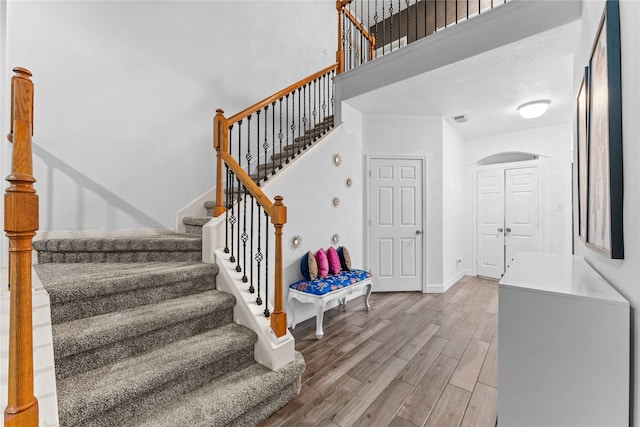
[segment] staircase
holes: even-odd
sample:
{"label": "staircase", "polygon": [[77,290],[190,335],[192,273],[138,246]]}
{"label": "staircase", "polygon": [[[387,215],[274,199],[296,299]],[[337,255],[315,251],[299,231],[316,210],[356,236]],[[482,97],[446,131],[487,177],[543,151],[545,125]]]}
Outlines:
{"label": "staircase", "polygon": [[[283,146],[281,152],[272,154],[269,162],[265,163],[259,164],[256,169],[250,176],[253,181],[260,185],[265,181],[275,175],[305,150],[317,142],[331,130],[334,128],[334,116],[332,115],[327,117],[312,128],[304,132],[304,135],[293,139],[293,143]],[[198,217],[190,216],[183,218],[182,222],[185,226],[185,233],[195,235],[202,236],[202,227],[211,219],[215,201],[206,201],[204,205],[206,216]],[[237,189],[234,189],[232,194],[238,198]]]}
{"label": "staircase", "polygon": [[277,373],[254,362],[255,332],[233,323],[234,296],[216,290],[217,265],[200,263],[202,240],[197,236],[165,234],[138,238],[93,238],[40,240],[33,243],[40,261],[34,267],[50,296],[60,422],[60,426],[165,426],[256,425],[299,394],[304,361],[298,353],[294,361]]}

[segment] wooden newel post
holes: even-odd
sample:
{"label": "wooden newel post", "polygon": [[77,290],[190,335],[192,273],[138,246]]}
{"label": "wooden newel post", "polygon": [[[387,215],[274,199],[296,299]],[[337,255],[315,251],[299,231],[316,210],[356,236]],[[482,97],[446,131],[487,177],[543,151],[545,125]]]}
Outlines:
{"label": "wooden newel post", "polygon": [[283,227],[287,220],[287,209],[283,202],[283,196],[276,196],[271,217],[271,221],[274,226],[275,232],[275,266],[274,289],[274,310],[270,317],[271,326],[277,337],[285,336],[287,328],[287,322],[286,313],[283,308],[283,280],[282,273],[283,269],[282,252],[282,241]]}
{"label": "wooden newel post", "polygon": [[224,111],[221,109],[217,109],[214,119],[214,147],[216,151],[217,160],[216,158],[216,204],[213,210],[213,216],[217,217],[223,214],[226,210],[223,187],[223,160],[220,155],[221,151],[228,152],[228,122],[224,115]]}
{"label": "wooden newel post", "polygon": [[32,163],[33,101],[34,90],[30,72],[22,68],[14,68],[15,75],[12,79],[11,130],[8,139],[14,143],[11,173],[6,179],[10,184],[5,193],[5,209],[4,214],[6,235],[9,239],[9,268],[10,302],[8,381],[8,404],[5,410],[4,421],[5,427],[30,427],[37,426],[39,417],[38,402],[34,395],[33,359],[32,300],[32,283],[31,279],[32,259],[32,240],[39,226],[38,211],[38,197],[33,186],[34,181]]}

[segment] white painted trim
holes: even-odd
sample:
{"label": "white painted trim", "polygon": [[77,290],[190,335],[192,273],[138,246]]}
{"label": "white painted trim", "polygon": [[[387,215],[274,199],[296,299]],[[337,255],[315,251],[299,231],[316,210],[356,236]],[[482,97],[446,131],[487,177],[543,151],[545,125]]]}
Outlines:
{"label": "white painted trim", "polygon": [[374,159],[420,160],[422,164],[422,174],[423,178],[422,187],[422,200],[423,204],[422,227],[423,232],[422,247],[422,271],[423,293],[430,293],[429,289],[431,285],[427,285],[427,261],[428,257],[426,241],[428,237],[426,225],[427,201],[427,158],[426,156],[410,156],[380,155],[377,154],[373,155],[365,155],[365,167],[363,168],[364,178],[363,212],[365,212],[363,236],[364,270],[371,272],[370,253],[369,225],[370,219],[369,207],[371,184],[371,161]]}
{"label": "white painted trim", "polygon": [[[36,272],[32,269],[33,340],[34,374],[34,393],[38,401],[40,426],[53,427],[59,426],[56,383],[50,303],[49,295],[40,280]],[[10,293],[7,288],[8,269],[3,267],[0,271],[0,389],[0,404],[4,409],[7,405],[8,377],[8,354]]]}
{"label": "white painted trim", "polygon": [[478,250],[477,228],[478,224],[477,211],[477,189],[478,181],[477,177],[479,172],[499,170],[514,169],[529,167],[538,167],[538,219],[540,227],[540,215],[541,217],[540,204],[542,198],[543,187],[540,181],[545,164],[548,157],[543,155],[531,153],[538,156],[538,159],[525,161],[512,162],[495,164],[478,166],[476,161],[472,166],[472,244],[473,250],[471,272],[471,276],[477,276]]}
{"label": "white painted trim", "polygon": [[278,371],[294,359],[295,341],[288,329],[283,337],[277,338],[271,328],[269,320],[263,315],[264,307],[258,306],[255,302],[255,295],[249,293],[247,284],[242,282],[242,273],[236,272],[233,263],[229,262],[222,249],[216,249],[215,254],[217,263],[219,267],[219,273],[216,280],[216,287],[221,291],[232,294],[236,299],[234,310],[234,321],[256,332],[258,340],[254,347],[255,361],[274,371]]}
{"label": "white painted trim", "polygon": [[445,292],[448,290],[460,280],[465,276],[465,273],[466,272],[462,271],[452,277],[448,280],[444,282],[443,287],[443,292]]}

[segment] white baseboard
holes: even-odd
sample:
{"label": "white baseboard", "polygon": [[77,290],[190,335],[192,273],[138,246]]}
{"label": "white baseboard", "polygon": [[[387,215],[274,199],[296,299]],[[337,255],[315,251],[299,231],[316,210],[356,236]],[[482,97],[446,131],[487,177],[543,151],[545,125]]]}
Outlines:
{"label": "white baseboard", "polygon": [[450,289],[454,285],[465,276],[472,276],[473,274],[471,270],[463,270],[442,284],[427,284],[425,293],[443,293]]}

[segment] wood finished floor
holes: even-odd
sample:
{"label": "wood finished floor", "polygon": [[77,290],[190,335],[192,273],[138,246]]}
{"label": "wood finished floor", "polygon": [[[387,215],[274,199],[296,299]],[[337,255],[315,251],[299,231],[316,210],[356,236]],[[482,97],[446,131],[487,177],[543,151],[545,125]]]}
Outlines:
{"label": "wood finished floor", "polygon": [[393,426],[404,427],[427,426],[447,427],[452,426],[495,427],[497,414],[497,349],[498,287],[497,282],[466,276],[444,294],[400,293],[375,293],[370,296],[371,312],[364,312],[363,296],[325,313],[323,340],[315,340],[315,318],[299,324],[293,332],[297,350],[303,354],[306,364],[301,392],[299,396],[264,422],[261,426]]}

